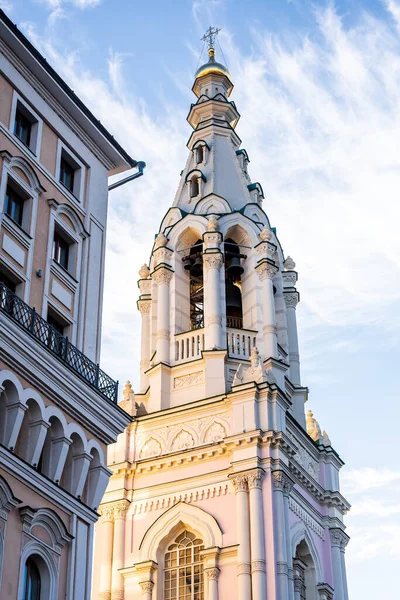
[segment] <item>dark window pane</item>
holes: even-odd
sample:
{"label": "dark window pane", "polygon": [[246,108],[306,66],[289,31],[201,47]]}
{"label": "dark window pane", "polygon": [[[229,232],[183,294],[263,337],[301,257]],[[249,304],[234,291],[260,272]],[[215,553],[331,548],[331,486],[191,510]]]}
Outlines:
{"label": "dark window pane", "polygon": [[60,171],[60,182],[68,189],[73,193],[74,183],[74,177],[75,169],[63,158],[61,158]]}
{"label": "dark window pane", "polygon": [[9,186],[7,186],[5,199],[4,212],[11,218],[19,225],[22,225],[23,210],[24,204],[24,200],[14,189]]}
{"label": "dark window pane", "polygon": [[41,585],[40,574],[38,568],[36,564],[32,559],[28,559],[25,565],[24,574],[24,583],[22,600],[40,600],[40,591]]}
{"label": "dark window pane", "polygon": [[53,246],[53,259],[63,267],[63,268],[68,269],[69,249],[69,243],[56,231],[54,235]]}
{"label": "dark window pane", "polygon": [[21,111],[17,110],[16,113],[14,127],[14,134],[18,137],[28,146],[30,145],[31,135],[31,131],[32,125],[27,118],[23,115]]}

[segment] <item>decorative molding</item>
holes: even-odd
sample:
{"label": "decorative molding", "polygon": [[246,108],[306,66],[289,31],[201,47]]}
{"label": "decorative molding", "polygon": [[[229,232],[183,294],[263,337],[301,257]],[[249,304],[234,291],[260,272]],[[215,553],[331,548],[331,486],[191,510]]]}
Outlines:
{"label": "decorative molding", "polygon": [[156,340],[160,340],[160,339],[169,341],[170,337],[170,333],[169,329],[158,329],[156,333]]}
{"label": "decorative molding", "polygon": [[266,573],[266,561],[264,560],[253,560],[251,564],[251,573],[260,572]]}
{"label": "decorative molding", "polygon": [[138,303],[138,308],[142,316],[144,315],[148,315],[150,313],[151,307],[151,300],[139,300]]}
{"label": "decorative molding", "polygon": [[149,498],[136,502],[132,501],[132,513],[136,515],[139,514],[145,514],[154,510],[165,510],[180,502],[191,504],[209,499],[227,495],[229,491],[228,481],[223,483],[197,488],[193,490],[178,492],[171,492],[170,494],[163,496],[158,495],[153,498]]}
{"label": "decorative molding", "polygon": [[176,451],[185,450],[194,446],[194,440],[192,435],[186,430],[182,429],[174,439],[172,443],[171,450]]}
{"label": "decorative molding", "polygon": [[279,561],[275,564],[277,564],[277,574],[280,575],[288,575],[288,564],[285,562]]}
{"label": "decorative molding", "polygon": [[265,475],[265,472],[261,469],[256,469],[254,470],[249,472],[247,475],[248,486],[249,490],[254,489],[262,489],[262,481]]}
{"label": "decorative molding", "polygon": [[206,318],[206,325],[209,326],[215,324],[222,326],[222,317],[221,315],[213,314],[215,315],[211,315]]}
{"label": "decorative molding", "polygon": [[292,498],[289,497],[289,509],[295,514],[313,531],[322,539],[326,539],[325,538],[324,528]]}
{"label": "decorative molding", "polygon": [[312,457],[311,453],[306,449],[304,445],[299,442],[292,433],[288,431],[287,435],[291,441],[297,448],[296,452],[293,457],[293,458],[314,480],[318,482],[319,480],[320,465],[316,459]]}
{"label": "decorative molding", "polygon": [[272,472],[273,485],[275,489],[282,491],[285,495],[289,495],[294,484],[294,482],[289,478],[287,474],[280,470],[277,470]]}
{"label": "decorative molding", "polygon": [[263,328],[263,333],[264,335],[272,333],[272,334],[277,335],[277,329],[276,325],[264,325]]}
{"label": "decorative molding", "polygon": [[331,540],[331,546],[335,547],[339,547],[341,551],[345,552],[344,551],[350,539],[348,535],[340,528],[330,528],[329,532]]}
{"label": "decorative molding", "polygon": [[297,281],[297,273],[293,271],[287,271],[282,273],[283,283],[291,287],[295,287],[295,285]]}
{"label": "decorative molding", "polygon": [[123,500],[114,504],[114,520],[117,519],[121,519],[125,520],[129,507],[130,503],[128,500]]}
{"label": "decorative molding", "polygon": [[234,487],[235,493],[237,493],[243,491],[247,492],[248,490],[248,475],[246,474],[238,474],[240,475],[231,476],[230,479]]}
{"label": "decorative molding", "polygon": [[213,422],[207,430],[204,437],[204,441],[211,444],[220,441],[224,439],[227,435],[226,429],[218,422]]}
{"label": "decorative molding", "polygon": [[111,600],[111,591],[101,591],[103,592],[99,592],[98,597],[99,600]]}
{"label": "decorative molding", "polygon": [[204,571],[206,576],[208,580],[218,580],[220,569],[216,567],[211,567],[213,568],[208,568]]}
{"label": "decorative molding", "polygon": [[164,284],[168,286],[170,282],[174,273],[173,271],[165,267],[159,267],[159,268],[152,272],[152,279],[159,285]]}
{"label": "decorative molding", "polygon": [[158,456],[162,454],[162,449],[160,444],[155,438],[149,438],[144,445],[141,450],[139,456],[140,459],[144,459],[153,457]]}
{"label": "decorative molding", "polygon": [[223,255],[219,252],[214,252],[216,253],[203,254],[203,265],[204,265],[206,269],[220,269],[223,263]]}
{"label": "decorative molding", "polygon": [[197,371],[199,372],[192,373],[174,378],[174,389],[181,389],[190,386],[199,384],[204,382],[204,371]]}
{"label": "decorative molding", "polygon": [[300,360],[299,353],[293,352],[289,352],[289,361],[292,362],[299,362]]}
{"label": "decorative molding", "polygon": [[260,281],[264,281],[266,279],[272,280],[277,272],[278,272],[278,268],[274,265],[267,262],[264,262],[257,266],[256,265],[256,270],[258,274]]}
{"label": "decorative molding", "polygon": [[241,563],[237,564],[237,575],[246,574],[251,574],[251,568],[250,564],[246,563]]}
{"label": "decorative molding", "polygon": [[140,582],[139,584],[141,588],[143,593],[150,593],[151,595],[154,586],[154,582],[150,581],[146,581],[144,582]]}
{"label": "decorative molding", "polygon": [[122,589],[113,589],[111,593],[111,600],[124,600],[124,590]]}
{"label": "decorative molding", "polygon": [[284,300],[287,308],[292,308],[296,309],[296,307],[299,301],[299,296],[298,292],[284,292],[283,297],[284,295]]}

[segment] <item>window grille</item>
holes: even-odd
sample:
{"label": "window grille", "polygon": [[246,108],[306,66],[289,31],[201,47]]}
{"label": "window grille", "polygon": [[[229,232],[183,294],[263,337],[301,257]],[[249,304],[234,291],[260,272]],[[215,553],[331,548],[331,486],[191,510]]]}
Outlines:
{"label": "window grille", "polygon": [[186,530],[176,538],[174,543],[169,546],[165,555],[164,584],[164,600],[204,600],[204,590],[203,567],[200,552],[204,548],[203,541],[190,532]]}

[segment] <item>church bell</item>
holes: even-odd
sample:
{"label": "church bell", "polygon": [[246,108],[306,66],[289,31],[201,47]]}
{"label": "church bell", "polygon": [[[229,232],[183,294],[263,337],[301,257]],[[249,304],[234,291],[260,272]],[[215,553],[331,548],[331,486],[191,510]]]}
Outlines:
{"label": "church bell", "polygon": [[227,314],[231,314],[237,310],[242,310],[242,303],[241,292],[239,288],[231,281],[226,281],[226,300]]}
{"label": "church bell", "polygon": [[234,282],[240,280],[240,278],[244,271],[243,267],[240,264],[240,257],[235,255],[230,259],[228,267],[226,269],[226,273],[227,275],[229,280]]}

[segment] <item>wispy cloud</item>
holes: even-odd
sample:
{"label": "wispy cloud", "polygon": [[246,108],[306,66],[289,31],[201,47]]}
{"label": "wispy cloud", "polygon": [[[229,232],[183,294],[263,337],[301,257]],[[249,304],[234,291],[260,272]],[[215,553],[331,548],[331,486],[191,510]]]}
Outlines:
{"label": "wispy cloud", "polygon": [[14,7],[13,2],[12,4],[11,0],[0,0],[0,9],[4,10],[7,13],[11,13]]}

